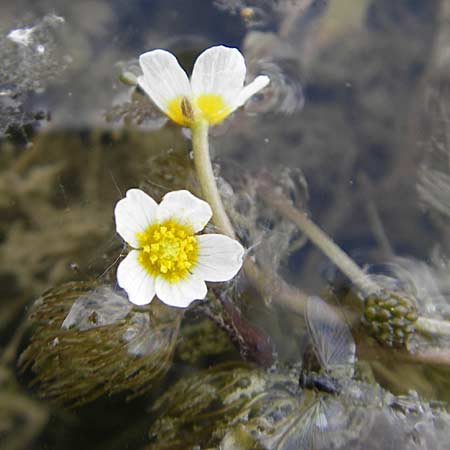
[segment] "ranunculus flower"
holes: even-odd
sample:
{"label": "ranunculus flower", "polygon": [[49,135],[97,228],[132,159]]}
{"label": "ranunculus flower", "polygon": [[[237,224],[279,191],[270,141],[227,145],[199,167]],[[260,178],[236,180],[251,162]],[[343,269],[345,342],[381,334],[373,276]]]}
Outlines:
{"label": "ranunculus flower", "polygon": [[138,83],[154,103],[172,120],[182,126],[189,127],[199,120],[206,120],[211,126],[219,123],[235,110],[244,104],[249,98],[269,84],[269,77],[262,75],[255,78],[252,82],[245,86],[246,66],[243,56],[238,49],[221,46],[216,46],[207,49],[196,60],[190,81],[174,55],[167,51],[158,49],[142,54],[139,59],[144,75],[138,77]]}
{"label": "ranunculus flower", "polygon": [[120,200],[115,207],[116,232],[130,245],[131,250],[118,267],[117,274],[118,284],[127,292],[129,300],[136,305],[144,305],[150,303],[155,295],[165,304],[178,307],[187,307],[193,300],[206,298],[207,290],[205,281],[219,282],[229,280],[235,276],[242,266],[244,249],[239,242],[221,234],[195,234],[202,230],[212,217],[212,212],[209,204],[185,190],[176,191],[166,194],[159,206],[150,196],[138,189],[129,189],[125,198]]}

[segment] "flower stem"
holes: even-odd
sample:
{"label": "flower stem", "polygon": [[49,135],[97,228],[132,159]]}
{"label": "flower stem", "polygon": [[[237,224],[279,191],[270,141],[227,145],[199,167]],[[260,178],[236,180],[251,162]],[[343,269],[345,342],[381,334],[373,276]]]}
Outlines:
{"label": "flower stem", "polygon": [[444,336],[450,336],[450,322],[443,320],[428,318],[420,316],[414,324],[414,327],[423,334],[435,335]]}
{"label": "flower stem", "polygon": [[[366,294],[381,291],[380,287],[368,277],[350,257],[344,252],[315,224],[303,213],[295,209],[287,200],[275,195],[272,189],[266,185],[260,191],[263,199],[298,226],[352,281],[357,286]],[[191,129],[195,168],[204,197],[212,207],[214,223],[222,232],[235,239],[236,234],[221,199],[216,182],[209,153],[208,132],[208,124],[204,122],[197,122]],[[279,304],[298,314],[303,315],[307,296],[306,294],[288,285],[276,275],[261,271],[253,260],[246,258],[244,265],[245,272],[250,281],[259,292],[267,299],[269,291]],[[416,354],[402,353],[404,358],[412,362],[450,365],[450,352],[444,352],[437,349],[433,354],[426,351]],[[420,317],[416,323],[417,330],[427,334],[449,335],[450,330],[450,323],[442,321]]]}
{"label": "flower stem", "polygon": [[[210,204],[213,212],[213,222],[223,233],[236,240],[236,234],[229,218],[227,214],[218,190],[213,170],[209,152],[208,131],[208,123],[205,121],[198,121],[191,127],[194,162],[196,171],[205,200]],[[303,315],[304,306],[306,301],[306,295],[298,290],[291,287],[275,275],[261,271],[254,261],[250,258],[246,258],[244,262],[244,271],[251,282],[264,298],[276,297],[279,303],[291,310]]]}
{"label": "flower stem", "polygon": [[[273,188],[266,183],[261,183],[261,187],[260,191],[261,197],[266,203],[276,209],[285,217],[290,220],[343,272],[361,292],[366,297],[371,294],[376,294],[382,291],[381,287],[365,274],[359,266],[336,244],[313,222],[309,219],[307,215],[293,207],[290,201],[280,195],[275,194]],[[443,336],[450,336],[450,322],[445,320],[432,319],[424,317],[420,317],[414,323],[415,329],[423,334]]]}
{"label": "flower stem", "polygon": [[295,224],[332,262],[360,289],[364,296],[380,292],[381,288],[367,276],[355,262],[303,212],[293,207],[289,200],[281,196],[274,193],[273,189],[263,185],[260,192],[264,201],[276,209],[284,216]]}
{"label": "flower stem", "polygon": [[226,212],[217,187],[210,157],[208,137],[208,122],[201,120],[195,123],[191,129],[195,168],[205,200],[210,204],[213,212],[213,221],[220,231],[235,240],[235,232]]}

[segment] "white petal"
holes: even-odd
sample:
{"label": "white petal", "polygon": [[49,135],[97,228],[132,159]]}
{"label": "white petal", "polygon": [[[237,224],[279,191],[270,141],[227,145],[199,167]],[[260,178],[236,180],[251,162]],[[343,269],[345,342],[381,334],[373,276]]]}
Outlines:
{"label": "white petal", "polygon": [[175,56],[164,50],[158,49],[140,55],[139,61],[143,72],[143,76],[138,77],[138,82],[141,87],[153,101],[163,112],[167,112],[167,103],[178,96],[182,96],[191,97],[191,90],[189,80],[185,72],[179,64]]}
{"label": "white petal", "polygon": [[203,94],[219,94],[228,106],[232,105],[242,89],[245,78],[246,68],[244,58],[238,49],[221,46],[216,46],[205,50],[197,59],[194,66],[191,81],[192,90],[194,97]]}
{"label": "white petal", "polygon": [[207,288],[205,283],[201,278],[191,275],[189,277],[176,283],[170,282],[160,277],[156,278],[156,295],[161,301],[168,305],[182,308],[186,308],[188,306],[195,300],[205,298],[207,293]]}
{"label": "white petal", "polygon": [[261,76],[256,77],[253,81],[243,88],[237,97],[236,102],[233,107],[235,109],[241,106],[250,98],[255,94],[267,86],[270,82],[270,77],[263,75],[259,75]]}
{"label": "white petal", "polygon": [[198,261],[192,272],[207,281],[217,282],[230,280],[235,276],[242,266],[243,262],[244,248],[239,242],[224,235],[218,234],[206,234],[196,237],[199,245]]}
{"label": "white petal", "polygon": [[151,197],[144,192],[138,189],[131,189],[126,192],[126,197],[122,199],[117,203],[114,211],[116,224],[116,229],[118,233],[127,243],[133,247],[138,247],[138,242],[136,238],[136,233],[140,232],[146,229],[149,225],[155,221],[157,204]]}
{"label": "white petal", "polygon": [[154,297],[155,293],[155,279],[145,271],[145,269],[138,263],[138,251],[132,250],[119,265],[117,271],[117,278],[119,286],[123,288],[127,292],[129,301],[137,305],[145,305],[150,303]]}
{"label": "white petal", "polygon": [[184,224],[191,226],[194,232],[202,230],[212,217],[212,211],[208,203],[194,196],[193,194],[186,190],[180,190],[167,193],[161,202],[158,206],[156,214],[159,222],[172,218]]}

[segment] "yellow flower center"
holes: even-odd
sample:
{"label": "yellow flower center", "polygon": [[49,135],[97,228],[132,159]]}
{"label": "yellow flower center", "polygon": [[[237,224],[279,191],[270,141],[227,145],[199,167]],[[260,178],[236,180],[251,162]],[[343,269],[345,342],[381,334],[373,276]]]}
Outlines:
{"label": "yellow flower center", "polygon": [[171,282],[177,282],[187,277],[191,268],[196,265],[198,254],[198,243],[190,226],[184,225],[172,220],[168,220],[161,223],[152,224],[142,232],[136,234],[140,249],[138,257],[138,261],[151,276],[160,276]]}
{"label": "yellow flower center", "polygon": [[182,126],[189,127],[196,121],[194,120],[201,118],[207,121],[211,126],[219,123],[225,119],[230,114],[231,110],[225,103],[221,96],[216,94],[201,94],[195,100],[194,106],[186,96],[177,96],[168,103],[166,113],[172,120]]}
{"label": "yellow flower center", "polygon": [[205,119],[212,125],[219,123],[225,119],[230,113],[230,109],[225,103],[220,95],[212,94],[204,94],[196,97],[196,105],[201,112],[203,118]]}

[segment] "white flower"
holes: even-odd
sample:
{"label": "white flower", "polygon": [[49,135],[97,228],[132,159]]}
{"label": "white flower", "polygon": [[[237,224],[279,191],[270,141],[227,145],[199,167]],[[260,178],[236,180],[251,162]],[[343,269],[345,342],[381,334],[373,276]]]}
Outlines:
{"label": "white flower", "polygon": [[150,304],[155,295],[166,304],[178,307],[187,307],[193,300],[206,298],[207,290],[205,281],[219,282],[229,280],[235,276],[242,266],[244,249],[240,243],[224,235],[216,234],[195,235],[208,223],[213,215],[209,204],[185,190],[176,191],[166,194],[159,205],[149,196],[139,189],[129,189],[125,198],[120,200],[115,207],[116,230],[132,249],[120,264],[117,271],[118,284],[126,291],[131,302],[138,305]]}
{"label": "white flower", "polygon": [[235,110],[241,106],[253,95],[265,87],[270,81],[267,76],[258,76],[249,84],[244,87],[246,72],[246,66],[243,56],[238,49],[221,46],[217,46],[206,49],[196,60],[190,81],[173,54],[164,50],[158,49],[142,54],[139,59],[143,74],[137,78],[140,86],[160,109],[175,122],[181,125],[190,127],[199,120],[206,120],[210,125],[214,125],[222,121]]}

